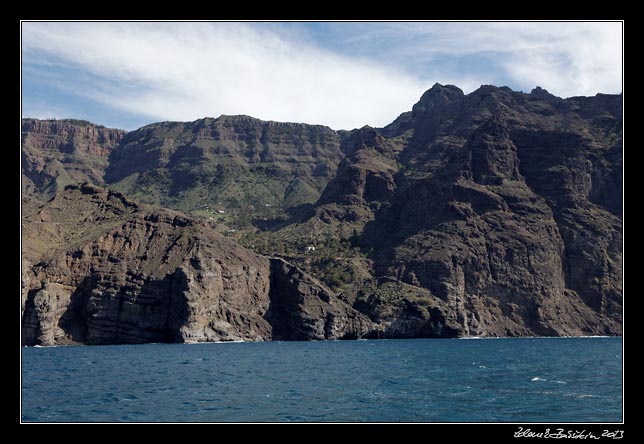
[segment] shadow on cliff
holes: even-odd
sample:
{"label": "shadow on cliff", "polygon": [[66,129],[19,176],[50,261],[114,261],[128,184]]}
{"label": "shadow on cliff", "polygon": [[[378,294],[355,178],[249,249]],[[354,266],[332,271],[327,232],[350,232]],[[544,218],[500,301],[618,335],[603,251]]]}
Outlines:
{"label": "shadow on cliff", "polygon": [[342,302],[327,288],[314,278],[295,266],[279,258],[270,258],[270,288],[269,293],[270,305],[263,318],[272,326],[272,340],[294,341],[301,340],[331,340],[358,339],[368,333],[372,326],[367,317],[361,314]]}
{"label": "shadow on cliff", "polygon": [[359,247],[371,259],[381,262],[387,262],[392,259],[393,250],[415,234],[422,232],[453,221],[465,219],[465,215],[459,212],[455,206],[450,205],[454,198],[451,184],[454,180],[452,175],[442,175],[438,178],[426,178],[417,180],[412,183],[404,183],[400,177],[397,178],[401,186],[396,191],[388,205],[384,205],[377,210],[373,219],[365,224],[362,234],[352,239],[352,243]]}
{"label": "shadow on cliff", "polygon": [[189,309],[185,294],[188,288],[187,276],[182,269],[177,268],[174,273],[166,275],[163,279],[146,279],[140,288],[130,283],[118,286],[98,276],[91,276],[84,279],[72,294],[68,308],[58,321],[58,325],[73,342],[87,344],[127,344],[156,342],[171,343],[185,342],[180,328],[187,324],[189,316]]}
{"label": "shadow on cliff", "polygon": [[291,285],[287,276],[285,276],[280,267],[281,262],[271,260],[270,265],[270,272],[269,307],[264,315],[264,319],[272,326],[272,340],[306,340],[307,336],[305,332],[301,331],[302,326],[298,325],[301,321],[300,313],[301,311],[301,298],[296,289]]}

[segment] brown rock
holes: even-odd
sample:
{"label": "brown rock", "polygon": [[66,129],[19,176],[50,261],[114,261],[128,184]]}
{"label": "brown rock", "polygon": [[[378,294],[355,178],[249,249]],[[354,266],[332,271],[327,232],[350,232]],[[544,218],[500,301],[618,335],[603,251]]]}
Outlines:
{"label": "brown rock", "polygon": [[[342,302],[324,286],[293,266],[277,259],[268,259],[236,245],[218,234],[205,221],[197,221],[171,210],[155,210],[128,200],[120,194],[88,185],[68,187],[53,200],[30,212],[23,227],[27,248],[36,265],[25,262],[26,271],[23,282],[26,292],[22,328],[23,343],[49,345],[75,343],[98,344],[158,342],[202,342],[231,340],[310,339],[325,339],[360,336],[369,330],[369,320]],[[53,215],[54,222],[42,222],[40,215],[44,212]]]}
{"label": "brown rock", "polygon": [[101,185],[110,154],[118,145],[126,133],[121,130],[107,128],[82,121],[69,119],[65,120],[50,120],[22,119],[22,188],[24,193],[51,196],[68,184],[88,182]]}
{"label": "brown rock", "polygon": [[270,293],[271,305],[266,317],[273,326],[273,339],[282,340],[356,339],[368,334],[372,327],[371,323],[367,317],[349,306],[337,298],[334,293],[318,281],[282,259],[276,258],[271,258],[271,288]]}
{"label": "brown rock", "polygon": [[[123,136],[85,123],[23,122],[23,190],[38,192],[23,201],[23,302],[25,334],[32,341],[115,341],[251,339],[319,339],[361,336],[410,337],[622,334],[623,186],[622,95],[603,95],[561,99],[538,87],[530,95],[488,85],[466,96],[456,87],[437,84],[424,94],[414,108],[383,129],[369,128],[337,132],[325,127],[260,121],[243,115],[150,125]],[[107,183],[130,195],[177,209],[224,218],[242,228],[253,224],[262,230],[239,237],[269,257],[286,257],[288,262],[257,255],[216,237],[206,224],[168,210],[155,210],[135,204],[123,195],[85,185],[71,189],[45,205],[36,199],[84,178],[101,186],[104,172]],[[213,213],[220,201],[229,207]]]}

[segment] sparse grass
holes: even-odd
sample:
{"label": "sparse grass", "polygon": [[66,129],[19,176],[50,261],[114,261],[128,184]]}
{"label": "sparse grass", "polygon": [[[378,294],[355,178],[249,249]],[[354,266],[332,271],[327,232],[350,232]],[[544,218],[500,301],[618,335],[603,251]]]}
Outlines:
{"label": "sparse grass", "polygon": [[270,256],[280,256],[286,258],[306,271],[314,275],[334,291],[349,294],[355,293],[355,283],[371,278],[371,266],[365,255],[357,246],[351,236],[343,237],[334,229],[324,232],[312,231],[310,224],[294,224],[276,232],[245,232],[239,236],[239,243],[259,253]]}

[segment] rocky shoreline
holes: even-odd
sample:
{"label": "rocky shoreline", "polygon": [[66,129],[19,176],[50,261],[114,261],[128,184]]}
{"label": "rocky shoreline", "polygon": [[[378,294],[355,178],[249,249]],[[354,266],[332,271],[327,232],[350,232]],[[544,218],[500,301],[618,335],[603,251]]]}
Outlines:
{"label": "rocky shoreline", "polygon": [[225,116],[186,123],[165,121],[128,133],[77,120],[49,121],[23,118],[22,207],[22,345],[353,339],[362,338],[418,338],[621,335],[623,318],[623,184],[622,95],[558,98],[537,87],[530,95],[487,85],[468,95],[453,85],[436,85],[388,127],[337,131],[314,125],[265,122],[245,116]]}

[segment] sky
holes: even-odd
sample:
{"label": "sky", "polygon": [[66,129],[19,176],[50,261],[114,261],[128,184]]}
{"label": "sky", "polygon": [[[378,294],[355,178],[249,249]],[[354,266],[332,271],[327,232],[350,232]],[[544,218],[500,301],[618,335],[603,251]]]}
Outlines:
{"label": "sky", "polygon": [[486,84],[509,87],[517,91],[529,92],[537,85],[560,97],[622,92],[623,23],[617,22],[25,22],[21,24],[22,68],[22,116],[41,118],[80,118],[110,127],[132,130],[157,121],[192,121],[204,117],[243,114],[266,120],[297,122],[327,125],[335,130],[385,126],[411,107],[435,83],[457,85],[467,94]]}

